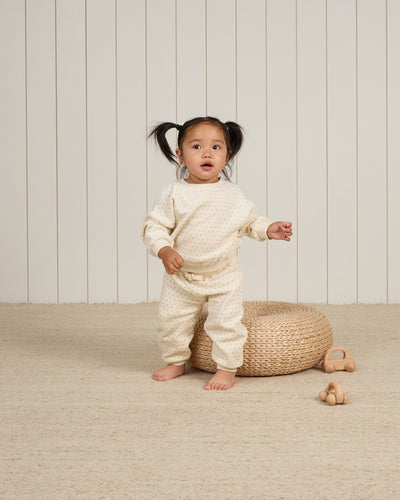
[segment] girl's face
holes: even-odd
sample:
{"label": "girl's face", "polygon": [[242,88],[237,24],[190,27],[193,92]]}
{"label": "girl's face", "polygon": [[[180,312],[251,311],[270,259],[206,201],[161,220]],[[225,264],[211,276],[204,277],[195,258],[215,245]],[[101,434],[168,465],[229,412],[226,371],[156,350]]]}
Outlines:
{"label": "girl's face", "polygon": [[189,172],[189,176],[186,180],[190,183],[214,183],[219,181],[218,176],[229,160],[229,156],[223,132],[219,126],[204,122],[197,125],[189,129],[186,134],[182,145],[182,149],[177,149],[176,153],[182,165],[186,165]]}

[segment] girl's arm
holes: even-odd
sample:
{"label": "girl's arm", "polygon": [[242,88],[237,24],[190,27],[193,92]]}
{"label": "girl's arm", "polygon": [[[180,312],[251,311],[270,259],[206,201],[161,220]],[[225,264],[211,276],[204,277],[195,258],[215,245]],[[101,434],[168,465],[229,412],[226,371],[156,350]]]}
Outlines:
{"label": "girl's arm", "polygon": [[255,208],[252,208],[244,224],[239,230],[239,237],[245,236],[249,237],[258,241],[263,241],[267,239],[267,230],[271,223],[266,217],[258,216],[256,212]]}
{"label": "girl's arm", "polygon": [[155,201],[152,211],[146,216],[142,230],[142,239],[150,254],[157,257],[160,250],[164,247],[174,247],[174,241],[171,235],[172,232],[175,227],[175,216],[173,208],[173,202],[171,194],[171,186],[166,186],[168,187],[163,189]]}

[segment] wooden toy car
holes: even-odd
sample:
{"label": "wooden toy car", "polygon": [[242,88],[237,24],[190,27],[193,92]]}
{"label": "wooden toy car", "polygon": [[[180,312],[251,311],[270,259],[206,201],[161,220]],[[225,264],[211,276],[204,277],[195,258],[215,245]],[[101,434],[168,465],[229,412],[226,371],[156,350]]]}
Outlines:
{"label": "wooden toy car", "polygon": [[[345,370],[349,372],[355,371],[356,364],[355,359],[349,355],[347,350],[341,346],[337,348],[332,348],[327,351],[324,357],[322,362],[321,367],[324,371],[328,373],[332,373],[336,370]],[[329,357],[333,352],[343,351],[343,359],[330,359]]]}
{"label": "wooden toy car", "polygon": [[330,382],[325,390],[321,391],[319,394],[319,399],[322,401],[326,401],[329,406],[332,406],[336,404],[341,404],[346,405],[349,401],[349,395],[345,394],[342,387],[340,383],[336,382]]}

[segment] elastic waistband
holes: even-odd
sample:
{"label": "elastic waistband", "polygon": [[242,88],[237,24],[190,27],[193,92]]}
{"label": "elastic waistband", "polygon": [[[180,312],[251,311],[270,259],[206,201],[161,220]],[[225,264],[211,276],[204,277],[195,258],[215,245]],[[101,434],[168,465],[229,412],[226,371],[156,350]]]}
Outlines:
{"label": "elastic waistband", "polygon": [[220,274],[228,268],[231,267],[237,267],[237,262],[238,261],[234,260],[229,262],[226,265],[219,269],[208,272],[204,272],[198,273],[186,271],[181,271],[181,273],[186,280],[190,281],[201,281],[207,279],[209,279],[219,274]]}

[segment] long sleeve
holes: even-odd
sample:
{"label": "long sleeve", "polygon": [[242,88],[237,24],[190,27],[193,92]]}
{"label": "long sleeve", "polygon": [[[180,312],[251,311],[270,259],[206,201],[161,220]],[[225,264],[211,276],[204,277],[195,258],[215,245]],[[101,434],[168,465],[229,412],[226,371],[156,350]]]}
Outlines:
{"label": "long sleeve", "polygon": [[163,189],[155,201],[152,211],[146,216],[142,232],[142,238],[145,245],[151,255],[157,257],[160,249],[166,246],[174,247],[174,241],[171,234],[176,225],[173,201],[171,194],[171,186],[168,186]]}
{"label": "long sleeve", "polygon": [[253,208],[250,212],[248,217],[244,225],[240,228],[239,233],[239,237],[247,236],[258,241],[265,241],[267,238],[267,229],[271,222],[265,217],[257,215],[255,208]]}
{"label": "long sleeve", "polygon": [[165,187],[158,196],[151,211],[145,218],[142,236],[144,243],[150,254],[157,257],[160,249],[166,246],[172,247],[184,260],[182,271],[198,273],[218,271],[225,263],[237,260],[237,250],[241,245],[243,235],[259,241],[267,240],[266,232],[270,223],[268,219],[257,215],[254,204],[245,197],[238,186],[223,179],[215,183],[193,184],[187,183],[183,178]]}

